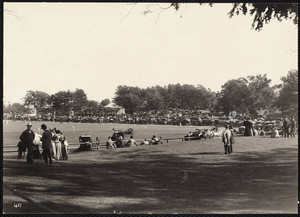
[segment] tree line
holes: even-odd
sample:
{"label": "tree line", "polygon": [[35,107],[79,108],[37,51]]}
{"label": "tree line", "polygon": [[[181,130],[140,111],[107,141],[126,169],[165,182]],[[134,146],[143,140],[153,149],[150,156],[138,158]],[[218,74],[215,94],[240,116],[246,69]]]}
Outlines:
{"label": "tree line", "polygon": [[257,116],[258,111],[263,110],[273,111],[277,109],[283,112],[296,114],[298,107],[298,70],[293,70],[288,72],[287,76],[281,78],[283,84],[271,86],[271,80],[267,78],[266,74],[262,75],[250,76],[246,78],[240,78],[227,81],[222,87],[221,92],[214,92],[201,85],[189,85],[171,84],[163,87],[157,86],[143,89],[136,87],[122,86],[118,86],[114,102],[123,107],[130,113],[142,111],[157,110],[170,108],[181,109],[207,109],[214,112],[223,112],[228,115],[232,110],[242,114]]}
{"label": "tree line", "polygon": [[[296,115],[298,110],[298,70],[290,70],[287,75],[281,78],[282,84],[271,86],[271,80],[267,78],[267,74],[261,75],[251,76],[229,80],[221,87],[221,91],[217,92],[212,91],[201,85],[175,84],[171,84],[164,86],[158,86],[144,88],[122,85],[117,87],[113,101],[116,104],[125,108],[126,113],[132,114],[134,113],[172,109],[184,109],[191,110],[204,109],[209,110],[215,113],[222,112],[228,114],[232,111],[242,114],[257,116],[259,110],[265,110],[269,111],[279,110],[284,113],[292,115]],[[84,90],[80,89],[73,91],[60,91],[51,95],[41,91],[28,91],[24,98],[24,104],[16,103],[4,107],[4,113],[16,113],[20,112],[27,113],[29,106],[36,108],[38,113],[53,112],[55,111],[57,115],[69,115],[70,110],[80,115],[87,114],[92,114],[97,115],[102,112],[103,107],[110,103],[110,99],[105,99],[100,102],[92,100],[88,100]]]}
{"label": "tree line", "polygon": [[54,94],[49,94],[42,91],[37,91],[29,90],[23,99],[23,103],[14,103],[7,106],[4,105],[3,113],[21,114],[25,114],[29,112],[31,108],[35,108],[38,114],[45,114],[54,112],[58,115],[69,115],[71,110],[75,114],[81,115],[87,111],[89,111],[89,113],[98,114],[99,110],[110,103],[110,99],[104,99],[100,102],[93,100],[88,100],[85,92],[81,89],[77,89],[74,91],[69,90],[65,91],[60,91]]}

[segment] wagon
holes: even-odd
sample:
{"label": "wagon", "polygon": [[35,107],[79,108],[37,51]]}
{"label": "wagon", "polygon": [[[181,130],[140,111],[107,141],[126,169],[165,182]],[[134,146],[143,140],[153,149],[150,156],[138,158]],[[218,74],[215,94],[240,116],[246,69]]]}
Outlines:
{"label": "wagon", "polygon": [[86,151],[99,150],[100,143],[98,142],[93,142],[91,136],[91,135],[84,134],[79,137],[79,143],[80,145],[78,151]]}

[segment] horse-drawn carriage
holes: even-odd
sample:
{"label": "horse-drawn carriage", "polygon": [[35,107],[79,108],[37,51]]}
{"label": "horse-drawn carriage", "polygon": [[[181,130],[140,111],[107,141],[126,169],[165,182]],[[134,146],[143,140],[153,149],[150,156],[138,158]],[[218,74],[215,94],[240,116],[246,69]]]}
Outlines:
{"label": "horse-drawn carriage", "polygon": [[93,142],[91,136],[86,134],[79,136],[79,141],[80,147],[79,145],[78,151],[86,151],[99,150],[100,142]]}

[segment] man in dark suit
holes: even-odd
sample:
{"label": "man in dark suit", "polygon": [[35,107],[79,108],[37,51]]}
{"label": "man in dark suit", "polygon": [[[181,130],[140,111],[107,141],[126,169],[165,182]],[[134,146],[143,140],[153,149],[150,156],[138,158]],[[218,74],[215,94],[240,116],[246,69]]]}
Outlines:
{"label": "man in dark suit", "polygon": [[287,116],[285,116],[283,123],[283,136],[285,137],[289,137],[289,124],[290,124]]}
{"label": "man in dark suit", "polygon": [[44,124],[42,124],[41,127],[44,131],[44,132],[41,139],[42,143],[43,154],[46,166],[48,163],[48,158],[49,160],[49,164],[52,164],[52,160],[50,152],[51,147],[52,133],[48,130],[46,125]]}
{"label": "man in dark suit", "polygon": [[35,137],[35,135],[33,131],[31,129],[32,125],[29,121],[29,123],[27,123],[27,128],[26,130],[22,132],[21,136],[19,137],[20,139],[23,143],[27,149],[28,150],[27,157],[27,163],[34,163],[33,154],[33,141]]}

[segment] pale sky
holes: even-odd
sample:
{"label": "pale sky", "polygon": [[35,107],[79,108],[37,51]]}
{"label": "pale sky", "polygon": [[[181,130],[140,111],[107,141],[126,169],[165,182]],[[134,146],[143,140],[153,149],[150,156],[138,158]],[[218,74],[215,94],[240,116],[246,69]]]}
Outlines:
{"label": "pale sky", "polygon": [[[182,4],[178,12],[172,8],[162,11],[161,7],[168,7],[170,4],[156,4],[140,3],[135,5],[128,3],[4,3],[4,102],[21,102],[27,90],[37,90],[52,94],[62,90],[74,90],[79,87],[86,92],[88,99],[100,101],[106,98],[112,98],[118,85],[125,85],[136,86],[143,88],[156,85],[181,84],[200,84],[214,91],[220,91],[223,84],[228,80],[250,75],[265,74],[272,80],[272,84],[281,84],[280,77],[284,76],[292,69],[298,69],[298,28],[291,20],[280,22],[273,20],[259,32],[251,29],[253,17],[241,15],[231,18],[227,15],[233,4],[214,4],[212,8],[207,5],[191,4]],[[143,14],[150,9],[152,13]]]}

